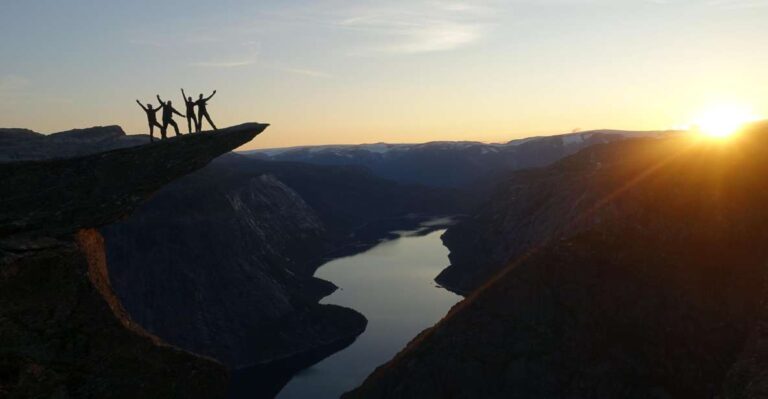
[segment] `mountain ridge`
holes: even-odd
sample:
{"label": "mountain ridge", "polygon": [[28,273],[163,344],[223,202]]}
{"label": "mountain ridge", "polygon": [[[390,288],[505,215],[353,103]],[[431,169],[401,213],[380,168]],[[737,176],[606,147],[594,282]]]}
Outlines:
{"label": "mountain ridge", "polygon": [[655,131],[643,132],[608,130],[593,131],[550,136],[541,136],[514,140],[507,143],[489,144],[471,141],[451,142],[434,142],[414,144],[382,144],[313,146],[278,149],[245,151],[244,155],[272,161],[294,161],[324,165],[357,165],[366,167],[379,176],[403,183],[418,184],[435,187],[446,187],[482,191],[493,185],[496,179],[514,170],[545,166],[575,152],[595,144],[622,140],[636,136],[663,137],[678,134],[678,131]]}

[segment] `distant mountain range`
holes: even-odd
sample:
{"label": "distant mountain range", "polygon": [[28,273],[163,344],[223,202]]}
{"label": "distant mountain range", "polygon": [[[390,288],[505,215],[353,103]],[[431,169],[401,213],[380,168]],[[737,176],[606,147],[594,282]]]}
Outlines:
{"label": "distant mountain range", "polygon": [[303,162],[322,165],[356,165],[365,167],[382,177],[405,183],[444,187],[469,188],[484,184],[513,170],[544,166],[592,145],[639,137],[661,137],[678,133],[674,131],[646,131],[595,130],[567,134],[526,138],[499,144],[490,144],[470,141],[446,142],[432,142],[420,144],[388,144],[338,145],[299,147],[246,151],[241,154],[268,160]]}

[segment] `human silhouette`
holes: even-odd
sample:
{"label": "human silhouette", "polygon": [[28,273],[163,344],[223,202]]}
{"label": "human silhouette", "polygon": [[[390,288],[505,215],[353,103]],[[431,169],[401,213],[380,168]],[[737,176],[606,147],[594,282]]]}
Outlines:
{"label": "human silhouette", "polygon": [[179,131],[178,126],[173,119],[173,113],[183,117],[181,113],[172,107],[172,101],[163,102],[157,94],[157,98],[161,105],[163,111],[162,115],[162,119],[163,123],[161,133],[163,139],[167,138],[166,135],[167,126],[170,124],[174,129],[177,137],[182,134]]}
{"label": "human silhouette", "polygon": [[195,102],[191,97],[187,97],[182,87],[181,91],[186,107],[186,121],[187,119],[189,133],[192,133],[192,126],[196,127],[195,128],[195,132],[200,132],[200,127],[194,110]]}
{"label": "human silhouette", "polygon": [[138,100],[136,100],[137,104],[146,112],[149,127],[150,137],[150,142],[154,141],[154,126],[158,127],[164,136],[164,130],[162,126],[157,122],[156,114],[160,109],[159,107],[154,109],[150,103],[147,103],[146,107]]}
{"label": "human silhouette", "polygon": [[207,120],[214,130],[217,130],[216,126],[215,126],[210,117],[207,111],[207,101],[211,99],[216,93],[215,89],[212,94],[208,98],[204,98],[202,92],[199,96],[199,99],[195,103],[198,107],[197,131],[200,131],[202,126],[202,122],[203,116]]}

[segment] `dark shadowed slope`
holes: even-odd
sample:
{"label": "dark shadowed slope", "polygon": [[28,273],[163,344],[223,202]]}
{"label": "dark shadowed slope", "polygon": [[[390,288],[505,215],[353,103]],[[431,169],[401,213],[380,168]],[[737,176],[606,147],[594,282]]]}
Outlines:
{"label": "dark shadowed slope", "polygon": [[[493,203],[493,225],[476,224],[475,233],[490,241],[482,251],[514,245],[515,249],[503,270],[456,307],[437,325],[421,334],[393,360],[376,371],[347,398],[413,398],[436,397],[471,398],[610,398],[765,397],[768,380],[765,375],[767,245],[768,239],[768,129],[762,125],[727,143],[680,138],[654,141],[642,140],[597,146],[566,159],[549,168],[515,177],[508,188],[505,205]],[[503,192],[494,200],[503,201]]]}
{"label": "dark shadowed slope", "polygon": [[[448,229],[442,239],[451,252],[449,256],[451,264],[435,280],[443,286],[457,293],[465,295],[481,285],[508,263],[525,253],[530,247],[552,237],[558,230],[592,207],[614,187],[610,186],[596,187],[591,173],[571,169],[571,164],[586,157],[594,157],[593,152],[587,152],[583,155],[574,156],[572,161],[562,162],[547,168],[526,170],[508,173],[504,179],[499,179],[495,188],[473,213]],[[595,159],[594,164],[599,166],[595,173],[610,173],[615,164]],[[570,228],[576,228],[589,221],[583,221]]]}
{"label": "dark shadowed slope", "polygon": [[97,397],[101,398],[220,397],[226,393],[227,370],[219,363],[164,344],[133,323],[112,291],[102,236],[94,229],[128,214],[151,194],[170,181],[205,165],[212,159],[249,141],[267,127],[261,124],[247,124],[222,130],[215,134],[202,134],[77,158],[52,161],[0,163],[0,271],[0,397]]}

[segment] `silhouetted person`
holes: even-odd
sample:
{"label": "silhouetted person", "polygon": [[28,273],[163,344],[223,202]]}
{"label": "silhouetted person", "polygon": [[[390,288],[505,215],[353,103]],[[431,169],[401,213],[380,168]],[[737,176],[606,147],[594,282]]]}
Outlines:
{"label": "silhouetted person", "polygon": [[157,126],[161,131],[164,137],[164,130],[162,126],[157,122],[156,114],[160,109],[159,107],[154,109],[150,103],[147,103],[146,107],[138,100],[136,100],[137,104],[146,112],[149,127],[150,137],[150,141],[154,141],[154,127]]}
{"label": "silhouetted person", "polygon": [[164,140],[166,137],[166,131],[169,124],[174,127],[175,132],[177,136],[182,135],[179,131],[178,126],[173,119],[173,113],[183,117],[183,115],[172,107],[172,101],[163,102],[157,94],[157,99],[161,104],[163,112],[162,115],[162,119],[163,123],[161,133]]}
{"label": "silhouetted person", "polygon": [[182,87],[181,91],[186,107],[186,121],[187,119],[189,133],[192,133],[192,126],[194,125],[196,133],[200,131],[199,124],[196,117],[194,109],[195,103],[191,97],[187,97]]}
{"label": "silhouetted person", "polygon": [[216,93],[215,89],[212,94],[208,98],[204,98],[202,92],[199,96],[199,99],[195,103],[198,107],[198,119],[197,121],[198,125],[197,130],[200,131],[202,126],[202,122],[203,116],[213,128],[215,130],[217,130],[216,126],[215,126],[210,117],[207,111],[207,101],[211,99]]}

